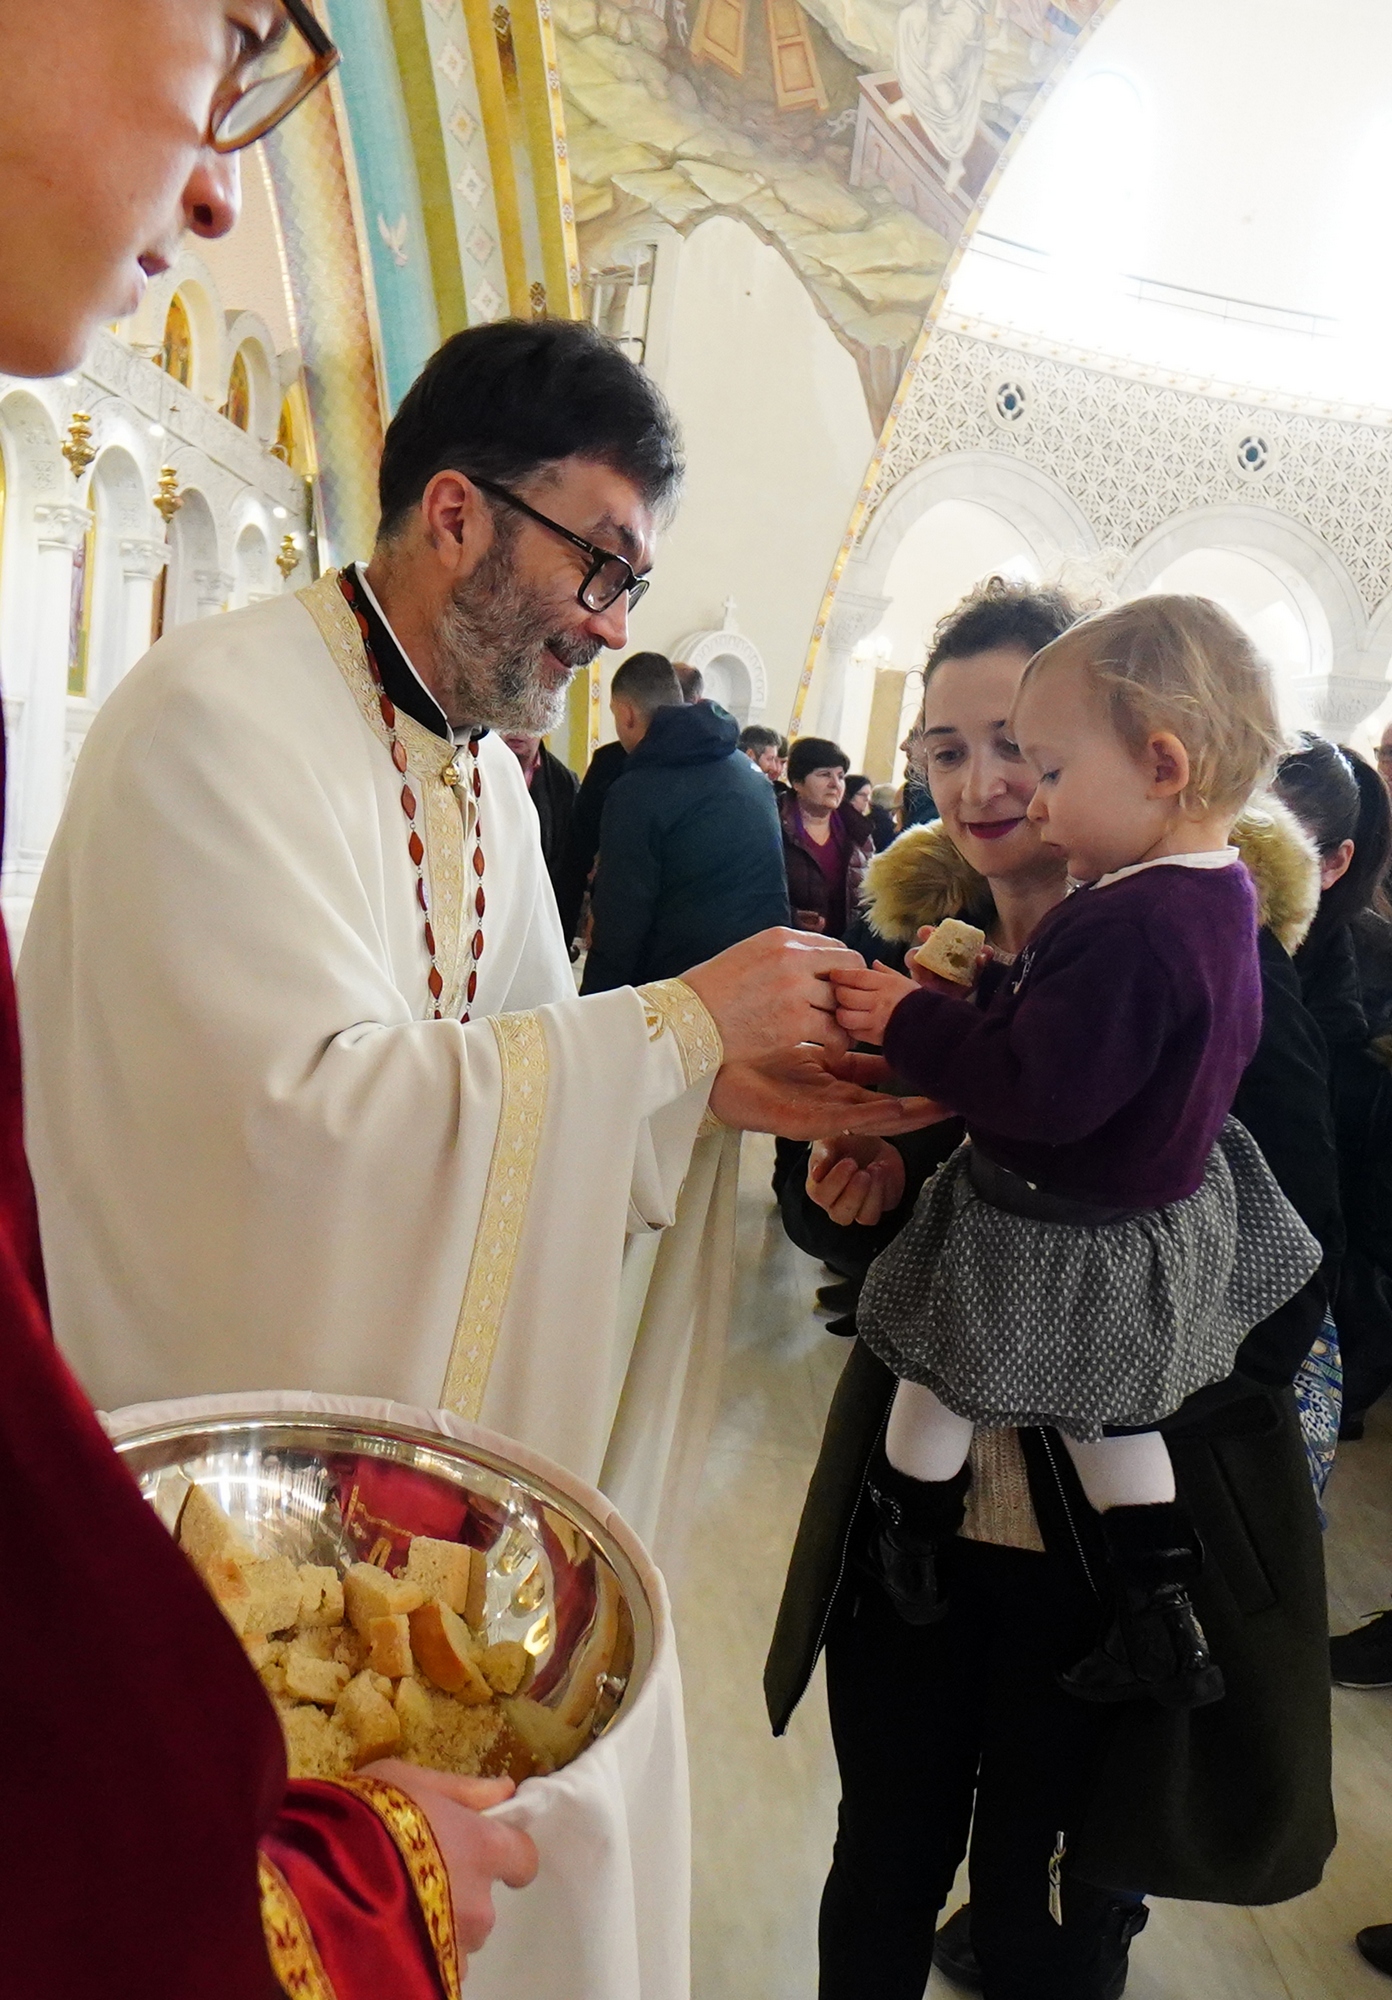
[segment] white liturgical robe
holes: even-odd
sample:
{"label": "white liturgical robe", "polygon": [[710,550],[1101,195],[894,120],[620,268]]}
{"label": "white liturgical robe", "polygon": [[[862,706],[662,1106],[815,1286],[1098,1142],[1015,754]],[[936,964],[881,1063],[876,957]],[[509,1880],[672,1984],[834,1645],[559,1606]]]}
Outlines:
{"label": "white liturgical robe", "polygon": [[[689,1493],[725,1330],[736,1136],[697,1137],[720,1050],[711,1018],[681,982],[577,998],[519,764],[498,737],[480,740],[476,805],[467,756],[397,709],[443,988],[437,1021],[401,777],[354,615],[331,574],[305,592],[175,631],[129,674],[92,723],[30,920],[20,964],[28,1142],[40,1199],[55,1332],[101,1406],[242,1389],[312,1390],[442,1406],[520,1440],[603,1488],[650,1539]],[[476,843],[486,901],[472,1021],[460,1024],[476,930]]]}

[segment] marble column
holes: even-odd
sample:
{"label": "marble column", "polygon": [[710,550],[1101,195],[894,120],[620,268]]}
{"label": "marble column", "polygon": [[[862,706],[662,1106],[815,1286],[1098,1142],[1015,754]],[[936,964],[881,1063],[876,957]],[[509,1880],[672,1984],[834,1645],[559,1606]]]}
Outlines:
{"label": "marble column", "polygon": [[122,618],[120,652],[109,686],[114,686],[151,645],[155,584],[169,562],[170,550],[165,540],[150,537],[127,537],[119,542],[122,583]]}
{"label": "marble column", "polygon": [[1295,685],[1299,697],[1316,718],[1316,726],[1320,732],[1337,741],[1346,742],[1359,726],[1386,701],[1392,689],[1386,677],[1357,676],[1334,672],[1303,677]]}
{"label": "marble column", "polygon": [[837,593],[825,634],[813,686],[818,693],[814,724],[803,731],[839,741],[844,726],[852,658],[856,648],[873,633],[890,607],[890,598],[842,586]]}
{"label": "marble column", "polygon": [[[66,502],[36,506],[37,560],[34,582],[33,655],[20,739],[18,847],[12,876],[33,878],[26,891],[30,898],[54,831],[63,801],[74,558],[94,520],[89,510]],[[12,894],[23,896],[26,889],[15,879]]]}

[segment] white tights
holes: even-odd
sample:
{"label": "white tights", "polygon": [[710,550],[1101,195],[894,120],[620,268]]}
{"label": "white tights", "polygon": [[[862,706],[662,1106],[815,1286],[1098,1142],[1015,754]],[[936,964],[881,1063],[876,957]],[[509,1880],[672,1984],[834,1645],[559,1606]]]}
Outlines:
{"label": "white tights", "polygon": [[[1085,1443],[1063,1438],[1088,1501],[1100,1513],[1115,1507],[1171,1503],[1176,1497],[1173,1469],[1163,1437],[1155,1430]],[[884,1451],[893,1468],[920,1481],[942,1481],[953,1477],[967,1461],[975,1426],[948,1409],[928,1387],[901,1380],[890,1412]]]}

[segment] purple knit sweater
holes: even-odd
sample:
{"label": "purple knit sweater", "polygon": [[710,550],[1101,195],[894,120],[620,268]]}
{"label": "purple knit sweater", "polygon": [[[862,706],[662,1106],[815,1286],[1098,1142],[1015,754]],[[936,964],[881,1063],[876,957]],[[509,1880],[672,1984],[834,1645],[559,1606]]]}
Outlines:
{"label": "purple knit sweater", "polygon": [[972,1138],[991,1159],[1053,1193],[1111,1208],[1157,1208],[1192,1194],[1260,1036],[1262,1015],[1254,891],[1245,867],[1235,864],[1223,868],[1153,867],[1102,888],[1078,891],[1044,918],[1014,966],[985,980],[978,995],[961,1000],[924,989],[900,1002],[889,1022],[883,1049],[892,1069],[914,1088],[946,1103],[965,1118]]}

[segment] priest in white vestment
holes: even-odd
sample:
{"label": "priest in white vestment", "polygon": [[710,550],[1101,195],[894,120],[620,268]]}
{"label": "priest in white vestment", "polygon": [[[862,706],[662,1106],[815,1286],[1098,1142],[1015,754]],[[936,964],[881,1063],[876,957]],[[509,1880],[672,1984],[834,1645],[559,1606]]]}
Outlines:
{"label": "priest in white vestment", "polygon": [[[626,603],[650,561],[663,481],[606,437],[565,454],[566,409],[532,449],[541,471],[490,483],[499,427],[533,425],[553,376],[573,401],[587,366],[605,389],[598,423],[623,430],[626,396],[652,432],[666,415],[645,377],[583,327],[480,328],[443,349],[395,420],[383,466],[385,538],[370,569],[329,574],[304,592],[175,631],[129,674],[91,726],[30,922],[20,967],[27,1115],[56,1332],[99,1405],[249,1388],[338,1392],[444,1407],[528,1443],[604,1489],[658,1543],[702,1456],[726,1324],[737,1137],[706,1119],[721,1054],[759,1058],[806,1035],[834,1041],[817,979],[839,950],[770,932],[679,981],[578,999],[521,770],[494,727],[547,724],[575,667],[624,636]],[[733,1123],[906,1129],[916,1114],[819,1072],[802,1087],[731,1066],[715,1103]],[[640,1255],[621,1302],[626,1246],[673,1226],[669,1259]]]}

